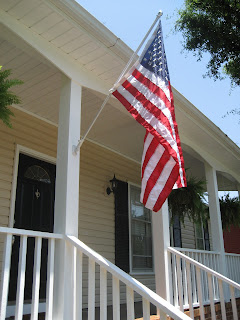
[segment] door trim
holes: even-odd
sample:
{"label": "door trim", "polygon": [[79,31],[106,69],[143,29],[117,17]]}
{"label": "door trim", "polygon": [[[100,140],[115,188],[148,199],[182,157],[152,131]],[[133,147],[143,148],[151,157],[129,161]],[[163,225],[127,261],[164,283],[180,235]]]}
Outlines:
{"label": "door trim", "polygon": [[12,184],[11,193],[10,207],[9,224],[9,228],[13,228],[14,224],[15,204],[16,197],[17,181],[18,175],[19,155],[20,153],[33,157],[37,159],[45,161],[56,165],[56,158],[29,148],[26,147],[18,144],[16,146],[14,159],[13,174]]}

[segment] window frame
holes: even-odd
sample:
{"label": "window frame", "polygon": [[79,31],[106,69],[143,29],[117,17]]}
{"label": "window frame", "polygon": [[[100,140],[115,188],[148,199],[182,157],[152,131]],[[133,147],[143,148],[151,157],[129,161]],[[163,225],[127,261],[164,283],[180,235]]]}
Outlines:
{"label": "window frame", "polygon": [[142,188],[138,185],[133,183],[128,182],[128,211],[129,231],[129,273],[132,275],[140,275],[142,274],[153,275],[155,274],[154,265],[154,249],[153,245],[154,245],[153,241],[153,237],[152,218],[152,212],[150,209],[151,218],[151,222],[150,220],[151,226],[151,232],[152,238],[151,236],[152,244],[152,270],[143,270],[139,271],[133,270],[132,261],[132,228],[131,230],[132,224],[131,205],[131,187],[135,187],[140,189]]}
{"label": "window frame", "polygon": [[[194,226],[195,248],[197,250],[207,251],[211,251],[211,245],[210,240],[209,227],[207,222],[207,228],[208,229],[204,228],[204,226],[202,222],[201,224],[202,238],[201,238],[203,241],[203,249],[198,249],[197,246],[197,239],[201,239],[199,238],[197,238],[197,226],[195,223]],[[208,234],[208,239],[209,245],[209,249],[210,250],[206,249],[206,239],[205,234],[207,230]]]}
{"label": "window frame", "polygon": [[[175,228],[174,223],[169,225],[170,231],[170,246],[174,247],[175,248],[183,248],[182,243],[182,224],[179,218],[179,227],[177,228]],[[175,246],[175,240],[174,233],[174,229],[178,229],[180,233],[180,241],[181,245],[179,246]],[[170,220],[172,219],[170,218],[169,218]],[[169,213],[170,215],[170,210]]]}

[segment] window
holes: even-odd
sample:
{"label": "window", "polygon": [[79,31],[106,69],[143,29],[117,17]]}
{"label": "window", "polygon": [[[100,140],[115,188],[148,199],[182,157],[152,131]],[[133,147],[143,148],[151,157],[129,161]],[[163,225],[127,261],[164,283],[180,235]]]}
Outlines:
{"label": "window", "polygon": [[172,228],[173,236],[173,246],[176,247],[181,248],[182,246],[182,241],[181,228],[181,224],[180,220],[178,216],[174,216],[173,219],[173,224]]}
{"label": "window", "polygon": [[203,224],[199,225],[200,224],[196,224],[195,227],[195,235],[196,249],[201,250],[206,250],[210,251],[210,244],[209,237],[208,226],[203,226]]}
{"label": "window", "polygon": [[24,175],[24,177],[30,179],[35,180],[46,183],[50,184],[51,182],[50,178],[46,170],[41,167],[38,165],[33,165],[29,167],[28,167]]}
{"label": "window", "polygon": [[145,208],[140,201],[140,188],[130,185],[129,188],[129,220],[130,228],[129,226],[130,256],[130,270],[134,272],[140,272],[153,271],[152,241],[152,234],[151,211]]}

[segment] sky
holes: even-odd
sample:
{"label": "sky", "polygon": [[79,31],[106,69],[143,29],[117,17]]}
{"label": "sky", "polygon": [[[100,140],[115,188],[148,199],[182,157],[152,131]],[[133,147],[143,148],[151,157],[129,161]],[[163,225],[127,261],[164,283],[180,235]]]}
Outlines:
{"label": "sky", "polygon": [[223,116],[229,111],[239,107],[240,93],[240,88],[231,88],[231,84],[229,79],[219,80],[215,81],[212,79],[203,77],[207,70],[206,65],[208,61],[207,53],[199,63],[192,53],[183,52],[181,33],[174,33],[174,24],[177,18],[177,10],[183,7],[185,0],[151,0],[144,2],[141,0],[123,0],[119,1],[101,0],[76,0],[82,6],[131,48],[135,50],[142,40],[149,28],[152,24],[159,10],[163,11],[162,22],[164,41],[171,83],[174,87],[192,103],[231,139],[240,147],[240,116],[234,115]]}

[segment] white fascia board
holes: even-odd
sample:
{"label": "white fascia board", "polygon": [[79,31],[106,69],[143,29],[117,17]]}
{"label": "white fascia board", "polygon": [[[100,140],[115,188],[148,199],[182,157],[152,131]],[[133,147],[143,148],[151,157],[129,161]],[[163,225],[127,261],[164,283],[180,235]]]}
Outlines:
{"label": "white fascia board", "polygon": [[48,60],[63,73],[68,77],[81,86],[87,87],[100,92],[104,94],[108,94],[109,87],[104,86],[103,81],[83,67],[68,55],[61,51],[52,44],[34,32],[14,18],[7,13],[0,9],[0,22],[13,32]]}
{"label": "white fascia board", "polygon": [[239,184],[240,182],[240,176],[234,171],[233,171],[228,167],[227,167],[221,162],[217,159],[211,156],[207,151],[203,149],[188,138],[182,134],[181,135],[181,143],[183,143],[189,146],[196,152],[201,156],[201,158],[218,171],[224,172],[230,174]]}
{"label": "white fascia board", "polygon": [[227,135],[208,118],[189,101],[180,93],[173,87],[173,92],[175,100],[179,100],[180,104],[178,104],[179,109],[194,123],[205,132],[208,132],[209,136],[215,139],[225,150],[233,155],[236,159],[240,160],[240,149]]}

